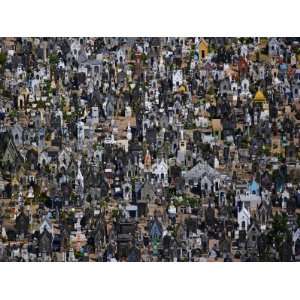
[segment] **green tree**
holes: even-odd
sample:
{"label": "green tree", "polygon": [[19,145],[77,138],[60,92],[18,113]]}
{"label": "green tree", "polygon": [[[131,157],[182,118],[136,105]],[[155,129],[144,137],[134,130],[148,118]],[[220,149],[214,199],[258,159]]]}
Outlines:
{"label": "green tree", "polygon": [[118,219],[119,214],[119,210],[117,209],[113,209],[112,212],[111,216],[112,214],[112,218],[116,219],[117,217]]}
{"label": "green tree", "polygon": [[5,53],[1,52],[0,53],[0,63],[1,67],[5,64],[7,59],[7,55]]}
{"label": "green tree", "polygon": [[300,214],[297,214],[297,225],[300,229]]}
{"label": "green tree", "polygon": [[53,53],[49,55],[50,72],[50,80],[52,80],[53,73],[57,64],[58,64],[59,60],[58,56],[56,55],[58,54]]}
{"label": "green tree", "polygon": [[284,237],[288,230],[287,221],[287,217],[285,214],[279,215],[281,214],[276,214],[274,217],[272,224],[272,235],[276,244],[277,245],[278,245],[283,241]]}
{"label": "green tree", "polygon": [[59,60],[57,55],[54,53],[53,53],[49,55],[49,63],[50,65],[54,65],[58,64]]}
{"label": "green tree", "polygon": [[272,224],[272,228],[267,235],[267,243],[268,243],[267,247],[269,248],[273,247],[279,255],[280,260],[283,260],[283,254],[285,250],[284,247],[286,247],[287,243],[290,243],[291,235],[290,231],[289,233],[287,214],[280,214],[276,213],[273,219]]}

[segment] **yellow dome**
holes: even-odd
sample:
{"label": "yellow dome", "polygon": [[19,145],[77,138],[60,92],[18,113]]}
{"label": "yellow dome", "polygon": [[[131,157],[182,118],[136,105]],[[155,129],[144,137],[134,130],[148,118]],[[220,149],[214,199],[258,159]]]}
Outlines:
{"label": "yellow dome", "polygon": [[183,85],[181,85],[178,90],[178,92],[183,93],[187,92],[186,91],[186,87]]}
{"label": "yellow dome", "polygon": [[254,96],[254,101],[257,102],[265,102],[266,100],[266,99],[263,93],[261,92],[263,91],[258,90],[256,93],[255,98]]}

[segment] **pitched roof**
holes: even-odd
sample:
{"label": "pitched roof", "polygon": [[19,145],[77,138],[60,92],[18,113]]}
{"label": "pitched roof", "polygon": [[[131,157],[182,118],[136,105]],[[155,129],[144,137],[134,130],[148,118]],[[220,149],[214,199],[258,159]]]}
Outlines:
{"label": "pitched roof", "polygon": [[221,175],[220,173],[205,162],[204,161],[200,161],[191,169],[184,174],[184,177],[187,178],[198,178],[203,177],[206,175],[209,179],[213,179],[218,177]]}
{"label": "pitched roof", "polygon": [[266,101],[266,97],[264,95],[262,91],[258,90],[255,95],[254,100],[256,102],[264,102]]}

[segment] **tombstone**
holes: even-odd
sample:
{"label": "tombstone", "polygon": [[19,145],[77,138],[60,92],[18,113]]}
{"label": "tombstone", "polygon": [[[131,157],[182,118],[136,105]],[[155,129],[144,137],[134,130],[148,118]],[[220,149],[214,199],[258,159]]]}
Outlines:
{"label": "tombstone", "polygon": [[99,122],[99,108],[97,107],[92,107],[92,124],[98,124]]}
{"label": "tombstone", "polygon": [[125,116],[126,118],[130,118],[132,115],[132,110],[130,106],[126,106],[125,109]]}
{"label": "tombstone", "polygon": [[83,146],[85,137],[84,127],[84,123],[81,121],[80,120],[77,124],[77,141],[78,147],[80,150]]}

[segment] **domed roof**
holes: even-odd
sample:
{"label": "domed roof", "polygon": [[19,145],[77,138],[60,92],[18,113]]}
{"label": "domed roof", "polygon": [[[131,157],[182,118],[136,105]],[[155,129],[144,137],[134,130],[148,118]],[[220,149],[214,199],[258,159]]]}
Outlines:
{"label": "domed roof", "polygon": [[258,90],[255,95],[254,100],[256,102],[262,102],[266,101],[266,99],[262,91]]}
{"label": "domed roof", "polygon": [[178,92],[181,93],[185,93],[187,90],[186,86],[184,84],[180,85],[180,87],[178,88]]}

